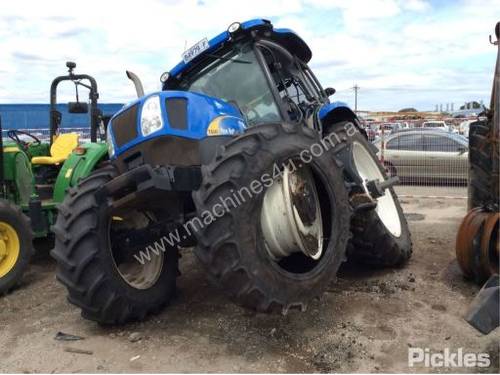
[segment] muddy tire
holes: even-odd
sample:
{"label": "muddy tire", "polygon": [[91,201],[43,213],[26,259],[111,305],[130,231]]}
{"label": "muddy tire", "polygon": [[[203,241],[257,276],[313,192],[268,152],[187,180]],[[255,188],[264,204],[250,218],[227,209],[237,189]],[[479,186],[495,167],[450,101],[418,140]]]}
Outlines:
{"label": "muddy tire", "polygon": [[213,161],[208,165],[202,167],[203,181],[199,190],[192,194],[199,218],[214,209],[215,205],[256,181],[264,182],[265,189],[236,207],[232,206],[225,210],[220,217],[204,226],[196,232],[198,243],[195,253],[212,279],[237,303],[257,311],[286,313],[291,307],[304,310],[309,300],[322,294],[336,274],[340,265],[345,259],[345,253],[349,235],[349,223],[351,215],[347,193],[342,176],[342,167],[335,158],[336,150],[332,148],[306,166],[313,171],[321,203],[322,217],[330,218],[322,222],[325,240],[320,258],[316,261],[300,252],[278,259],[272,259],[266,246],[261,221],[264,197],[270,185],[265,183],[263,176],[267,173],[272,176],[274,169],[320,140],[318,134],[310,129],[295,125],[275,123],[253,127],[221,148]]}
{"label": "muddy tire", "polygon": [[[412,245],[411,236],[406,219],[396,194],[393,188],[389,188],[385,195],[391,194],[394,205],[388,204],[393,215],[393,219],[398,221],[400,225],[394,224],[390,217],[384,216],[385,223],[390,223],[391,230],[383,221],[379,210],[383,208],[380,199],[388,199],[384,197],[380,198],[376,209],[368,209],[358,210],[354,213],[351,224],[352,239],[349,244],[348,258],[358,262],[378,266],[397,266],[403,264],[412,256]],[[350,197],[352,203],[357,193],[366,193],[359,184],[360,178],[354,157],[353,145],[366,152],[365,157],[374,161],[373,168],[379,169],[379,174],[384,180],[388,178],[385,169],[378,159],[374,147],[361,132],[357,131],[347,121],[329,125],[325,130],[325,134],[336,133],[336,138],[345,142],[348,146],[337,155],[344,164],[346,178],[351,186]]]}
{"label": "muddy tire", "polygon": [[148,314],[158,312],[174,297],[176,281],[178,257],[176,248],[168,248],[163,257],[161,272],[155,282],[147,288],[134,287],[126,281],[118,267],[110,247],[111,219],[104,205],[99,205],[95,194],[98,189],[115,177],[118,172],[109,164],[95,171],[79,183],[77,187],[70,189],[64,201],[60,206],[57,220],[53,228],[55,235],[55,247],[51,254],[57,261],[56,278],[68,289],[68,301],[80,308],[82,317],[103,324],[122,324],[130,321],[143,320]]}
{"label": "muddy tire", "polygon": [[20,209],[5,199],[0,199],[0,295],[6,294],[17,285],[21,280],[23,275],[27,269],[34,251],[32,243],[33,235],[28,217],[22,213]]}
{"label": "muddy tire", "polygon": [[498,171],[495,171],[495,165],[498,166],[498,148],[495,149],[494,144],[491,140],[492,125],[492,121],[479,121],[475,122],[470,125],[469,142],[469,163],[470,167],[469,172],[469,209],[484,206],[499,205]]}

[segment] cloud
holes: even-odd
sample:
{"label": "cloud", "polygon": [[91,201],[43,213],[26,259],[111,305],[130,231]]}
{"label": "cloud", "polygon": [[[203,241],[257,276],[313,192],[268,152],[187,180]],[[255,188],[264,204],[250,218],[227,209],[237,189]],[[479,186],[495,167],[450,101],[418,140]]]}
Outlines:
{"label": "cloud", "polygon": [[67,38],[75,37],[85,33],[88,33],[90,30],[86,28],[81,27],[77,27],[79,28],[76,28],[65,30],[61,32],[56,33],[56,37]]}
{"label": "cloud", "polygon": [[401,3],[403,9],[411,11],[422,12],[428,11],[432,8],[429,2],[421,0],[407,0],[402,2]]}
{"label": "cloud", "polygon": [[[83,11],[68,13],[67,2],[62,0],[47,2],[25,0],[2,4],[0,19],[0,83],[0,102],[47,102],[50,83],[53,77],[65,73],[65,60],[77,61],[77,71],[91,74],[98,80],[101,100],[126,102],[134,98],[134,89],[123,73],[127,69],[133,70],[143,79],[146,90],[158,90],[160,74],[177,64],[186,45],[191,45],[206,36],[210,38],[224,30],[232,22],[261,17],[270,18],[276,26],[293,28],[310,45],[313,55],[311,65],[323,84],[337,88],[336,98],[353,102],[352,85],[357,82],[361,87],[359,101],[363,109],[397,109],[414,105],[421,109],[429,109],[439,102],[481,99],[488,102],[495,56],[495,51],[487,41],[488,34],[492,33],[497,16],[491,10],[500,8],[500,0],[444,2],[389,0],[355,1],[333,0],[255,0],[248,2],[221,0],[202,1],[146,0],[142,2],[87,0]],[[73,92],[69,87],[61,97],[65,101]]]}

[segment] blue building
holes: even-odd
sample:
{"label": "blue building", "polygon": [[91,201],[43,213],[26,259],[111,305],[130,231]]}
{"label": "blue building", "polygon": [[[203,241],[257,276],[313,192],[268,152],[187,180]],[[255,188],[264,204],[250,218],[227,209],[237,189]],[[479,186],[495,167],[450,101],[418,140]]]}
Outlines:
{"label": "blue building", "polygon": [[[2,127],[4,130],[17,129],[49,129],[50,104],[0,104],[0,114],[2,122]],[[89,114],[69,114],[67,104],[58,104],[57,108],[62,114],[62,128],[84,128],[89,126],[90,121]],[[111,103],[109,104],[98,104],[98,108],[102,111],[104,115],[111,115],[118,111],[124,105],[117,103]]]}

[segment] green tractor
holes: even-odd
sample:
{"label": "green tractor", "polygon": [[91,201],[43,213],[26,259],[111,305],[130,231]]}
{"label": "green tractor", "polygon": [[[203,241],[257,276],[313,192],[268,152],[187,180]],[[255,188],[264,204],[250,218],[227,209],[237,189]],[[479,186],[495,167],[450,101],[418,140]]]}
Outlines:
{"label": "green tractor", "polygon": [[[68,188],[77,184],[80,179],[87,176],[108,156],[106,143],[97,141],[104,139],[105,127],[109,119],[97,107],[98,93],[96,80],[89,75],[72,73],[77,64],[67,61],[68,75],[58,77],[53,80],[50,91],[50,140],[44,143],[34,134],[19,130],[7,130],[7,141],[0,136],[0,294],[6,293],[18,284],[27,268],[34,250],[33,245],[33,238],[52,238],[51,226],[55,222],[57,211],[56,207],[63,199]],[[70,81],[75,84],[77,101],[68,103],[69,114],[81,114],[90,113],[90,142],[80,142],[80,135],[76,133],[61,133],[62,114],[57,109],[57,86],[64,81]],[[78,86],[87,88],[89,92],[90,106],[85,102],[80,102],[78,96]],[[0,118],[0,129],[3,133]]]}

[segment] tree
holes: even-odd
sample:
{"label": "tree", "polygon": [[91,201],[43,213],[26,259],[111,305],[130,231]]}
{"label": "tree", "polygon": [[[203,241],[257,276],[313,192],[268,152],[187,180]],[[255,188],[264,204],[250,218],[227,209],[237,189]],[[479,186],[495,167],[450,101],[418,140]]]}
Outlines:
{"label": "tree", "polygon": [[481,104],[476,101],[472,101],[474,102],[469,102],[465,104],[460,107],[460,110],[471,109],[478,109],[482,107]]}
{"label": "tree", "polygon": [[404,108],[398,111],[399,112],[418,112],[415,108],[409,107],[411,108]]}

